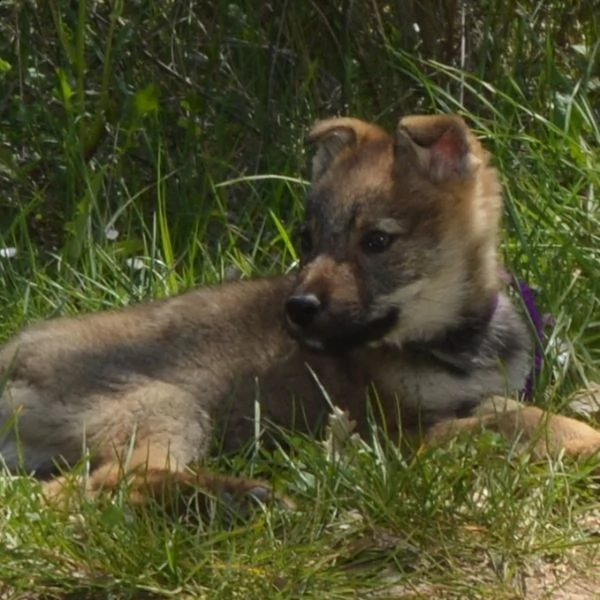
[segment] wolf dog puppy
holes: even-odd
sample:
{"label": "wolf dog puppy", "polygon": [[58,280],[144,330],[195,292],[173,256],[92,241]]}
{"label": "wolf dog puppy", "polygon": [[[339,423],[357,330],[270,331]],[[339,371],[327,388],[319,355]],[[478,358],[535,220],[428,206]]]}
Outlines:
{"label": "wolf dog puppy", "polygon": [[116,486],[126,460],[133,498],[141,501],[169,482],[227,497],[251,494],[269,498],[269,484],[189,468],[203,461],[216,438],[230,452],[252,439],[255,431],[255,402],[259,398],[261,420],[287,429],[315,433],[326,420],[329,407],[322,389],[357,421],[359,433],[367,428],[368,396],[378,403],[374,413],[390,435],[428,442],[444,440],[458,431],[489,427],[514,440],[532,441],[535,453],[564,451],[572,455],[588,454],[600,448],[600,433],[585,424],[504,399],[508,392],[522,389],[530,366],[531,345],[527,326],[502,290],[497,250],[501,200],[500,184],[487,155],[460,117],[449,115],[404,117],[393,136],[374,125],[347,117],[317,122],[308,136],[316,150],[301,242],[301,264],[298,274],[224,284],[116,311],[47,321],[24,330],[0,349],[0,379],[6,383],[0,402],[0,455],[10,469],[22,468],[44,479],[47,498],[60,498],[65,481],[55,477],[57,464],[73,465],[89,450],[91,472],[83,484],[89,496]]}

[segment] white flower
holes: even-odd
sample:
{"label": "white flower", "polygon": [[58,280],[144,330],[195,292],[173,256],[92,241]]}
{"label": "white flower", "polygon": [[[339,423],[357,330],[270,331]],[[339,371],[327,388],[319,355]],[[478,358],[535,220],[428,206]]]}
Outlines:
{"label": "white flower", "polygon": [[14,258],[17,254],[17,249],[13,247],[3,247],[5,248],[0,248],[0,258],[11,259],[9,258]]}
{"label": "white flower", "polygon": [[557,362],[562,366],[564,366],[569,363],[570,359],[570,348],[568,344],[564,342],[560,342],[558,345],[558,353],[556,357]]}
{"label": "white flower", "polygon": [[141,258],[137,257],[132,257],[134,258],[128,258],[125,262],[127,266],[134,270],[141,270],[145,268],[145,264],[143,260]]}
{"label": "white flower", "polygon": [[118,239],[119,235],[119,231],[117,230],[113,227],[107,227],[105,230],[105,235],[106,239],[110,241],[114,241]]}

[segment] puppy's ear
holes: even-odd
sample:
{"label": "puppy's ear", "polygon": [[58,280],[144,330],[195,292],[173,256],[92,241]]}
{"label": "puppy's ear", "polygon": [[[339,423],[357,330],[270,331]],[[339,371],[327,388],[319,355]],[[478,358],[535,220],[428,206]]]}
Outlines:
{"label": "puppy's ear", "polygon": [[472,177],[482,164],[482,149],[462,118],[456,115],[435,115],[433,116],[409,116],[400,120],[398,125],[395,146],[396,160],[400,163],[407,161],[415,162],[422,172],[433,181],[441,183],[451,181],[466,180]]}
{"label": "puppy's ear", "polygon": [[337,157],[345,151],[356,147],[365,140],[386,137],[385,133],[376,126],[362,121],[358,119],[341,117],[343,118],[334,118],[318,121],[314,124],[307,136],[307,143],[316,146],[316,152],[313,159],[312,168],[312,179],[313,183],[320,179],[331,166]]}

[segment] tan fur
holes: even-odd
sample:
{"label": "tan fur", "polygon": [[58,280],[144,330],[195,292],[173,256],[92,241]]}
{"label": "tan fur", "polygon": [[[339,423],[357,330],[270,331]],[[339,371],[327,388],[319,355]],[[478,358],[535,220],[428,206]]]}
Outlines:
{"label": "tan fur", "polygon": [[562,453],[573,458],[588,458],[600,450],[600,433],[585,423],[564,416],[550,414],[537,407],[529,406],[505,397],[492,397],[482,404],[473,417],[439,423],[428,430],[425,438],[428,443],[437,445],[448,441],[465,431],[471,433],[480,429],[491,430],[514,442],[531,453],[534,458],[541,459],[548,457],[556,458]]}
{"label": "tan fur", "polygon": [[[531,350],[525,324],[501,289],[497,251],[501,203],[499,182],[488,155],[458,116],[411,116],[400,121],[395,137],[372,125],[350,118],[321,120],[308,137],[316,147],[300,271],[295,275],[224,284],[117,311],[54,320],[29,327],[0,349],[0,380],[8,381],[0,402],[0,454],[8,466],[51,476],[54,464],[73,465],[89,452],[91,473],[83,485],[88,496],[116,488],[125,471],[131,482],[132,499],[139,503],[149,496],[163,500],[164,487],[177,486],[185,499],[199,489],[219,497],[268,496],[268,484],[189,468],[205,459],[215,439],[225,451],[236,451],[256,434],[256,401],[260,401],[261,433],[271,424],[291,430],[314,433],[325,423],[329,405],[324,392],[356,421],[358,432],[367,432],[369,402],[378,402],[375,414],[391,436],[421,436],[427,443],[440,443],[460,431],[490,428],[513,440],[532,444],[536,456],[563,451],[573,456],[588,455],[600,448],[600,433],[582,423],[507,399],[503,394],[521,388],[529,369]],[[61,500],[67,487],[62,477],[45,483],[46,497]]]}

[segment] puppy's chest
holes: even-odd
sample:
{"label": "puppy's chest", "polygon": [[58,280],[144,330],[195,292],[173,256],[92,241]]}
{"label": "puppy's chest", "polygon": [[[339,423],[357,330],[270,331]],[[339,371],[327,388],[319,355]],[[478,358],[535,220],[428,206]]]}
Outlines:
{"label": "puppy's chest", "polygon": [[488,389],[493,387],[492,381],[486,381],[486,373],[479,369],[462,370],[430,353],[410,348],[401,351],[397,350],[392,351],[380,349],[369,352],[365,359],[373,386],[384,403],[387,415],[394,410],[399,411],[404,421],[417,420],[424,424],[432,424],[446,418],[468,416],[480,402]]}

